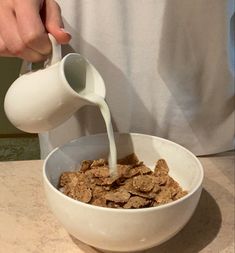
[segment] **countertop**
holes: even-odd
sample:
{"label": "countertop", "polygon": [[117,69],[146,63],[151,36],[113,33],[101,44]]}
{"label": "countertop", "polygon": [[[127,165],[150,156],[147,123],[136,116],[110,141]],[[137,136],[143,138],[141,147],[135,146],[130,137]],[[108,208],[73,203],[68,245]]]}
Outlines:
{"label": "countertop", "polygon": [[[59,223],[48,208],[44,194],[42,183],[42,169],[43,161],[38,160],[35,161],[0,162],[0,253],[95,253],[100,252],[95,249],[77,240],[68,234],[64,228]],[[234,247],[234,153],[230,152],[219,156],[202,157],[200,159],[205,171],[205,175],[204,186],[199,204],[193,216],[186,226],[174,237],[160,246],[144,251],[146,253],[195,253],[199,252],[226,253],[234,253]]]}

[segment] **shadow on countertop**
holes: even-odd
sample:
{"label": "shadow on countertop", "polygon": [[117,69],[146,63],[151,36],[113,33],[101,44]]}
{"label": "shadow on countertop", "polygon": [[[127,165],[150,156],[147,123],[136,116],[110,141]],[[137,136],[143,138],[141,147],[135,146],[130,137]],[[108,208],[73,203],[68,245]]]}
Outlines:
{"label": "shadow on countertop", "polygon": [[220,209],[214,198],[210,194],[210,193],[203,189],[199,203],[196,209],[194,214],[190,220],[184,228],[175,236],[173,238],[162,244],[149,250],[143,251],[143,253],[167,253],[171,252],[178,253],[197,253],[204,248],[214,240],[220,229],[222,221],[222,217]]}

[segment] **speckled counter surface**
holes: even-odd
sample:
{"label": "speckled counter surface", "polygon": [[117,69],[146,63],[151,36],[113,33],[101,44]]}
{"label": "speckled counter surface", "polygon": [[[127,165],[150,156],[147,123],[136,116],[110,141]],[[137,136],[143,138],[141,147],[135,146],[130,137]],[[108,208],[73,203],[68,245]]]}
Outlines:
{"label": "speckled counter surface", "polygon": [[[60,224],[49,210],[46,203],[42,183],[42,161],[24,161],[20,162],[0,162],[0,253],[98,253],[96,249],[90,247],[70,236]],[[200,158],[205,170],[205,174],[204,187],[199,204],[193,216],[187,225],[176,236],[160,246],[144,251],[146,253],[195,253],[199,252],[224,253],[234,253],[234,247],[234,153],[227,153],[227,154],[215,157],[208,157]]]}

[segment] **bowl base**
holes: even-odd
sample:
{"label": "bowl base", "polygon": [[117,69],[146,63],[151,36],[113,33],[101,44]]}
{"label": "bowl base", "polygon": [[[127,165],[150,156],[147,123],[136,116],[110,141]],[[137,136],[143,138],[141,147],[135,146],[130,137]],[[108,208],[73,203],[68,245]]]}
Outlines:
{"label": "bowl base", "polygon": [[101,253],[140,253],[144,252],[142,253],[146,252],[147,249],[143,250],[128,250],[124,251],[126,250],[122,251],[118,251],[106,250],[94,247],[96,249]]}

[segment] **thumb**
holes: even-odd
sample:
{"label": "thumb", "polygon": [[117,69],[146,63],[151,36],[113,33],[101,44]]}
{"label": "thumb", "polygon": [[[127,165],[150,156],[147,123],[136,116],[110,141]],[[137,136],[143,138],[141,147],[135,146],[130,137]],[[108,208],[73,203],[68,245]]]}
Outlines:
{"label": "thumb", "polygon": [[66,31],[65,31],[63,27],[64,27],[61,14],[61,10],[58,4],[53,0],[46,0],[44,3],[44,20],[44,24],[48,32],[53,35],[59,44],[66,44],[70,41],[71,37],[71,35]]}

